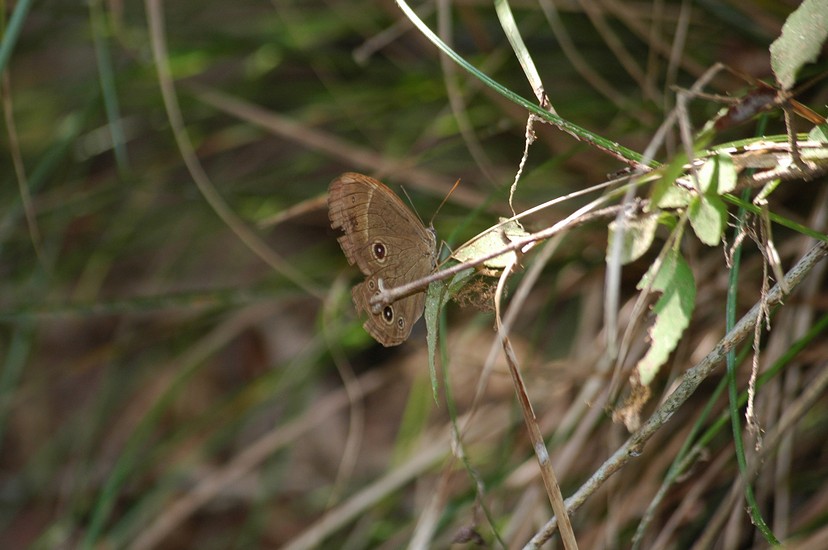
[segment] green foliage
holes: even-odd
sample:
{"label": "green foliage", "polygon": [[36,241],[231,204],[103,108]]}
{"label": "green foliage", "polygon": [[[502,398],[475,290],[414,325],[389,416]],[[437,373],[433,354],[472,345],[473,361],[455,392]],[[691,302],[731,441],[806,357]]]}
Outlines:
{"label": "green foliage", "polygon": [[[625,265],[639,259],[652,246],[660,218],[660,214],[651,213],[629,220],[623,220],[623,241],[621,247],[621,264]],[[612,221],[609,226],[607,253],[614,249],[614,243],[619,234],[618,222]]]}
{"label": "green foliage", "polygon": [[714,246],[721,242],[726,225],[727,211],[726,206],[718,196],[731,191],[736,187],[737,175],[731,156],[721,152],[705,160],[697,175],[702,194],[693,197],[690,201],[688,215],[692,228],[701,241],[710,246]]}
{"label": "green foliage", "polygon": [[[461,262],[471,262],[500,250],[518,239],[527,237],[529,234],[517,220],[506,221],[508,218],[500,218],[497,228],[486,233],[460,248],[453,253],[452,257]],[[501,270],[516,260],[517,252],[512,251],[484,261],[483,266],[497,270]]]}
{"label": "green foliage", "polygon": [[683,174],[687,160],[686,155],[678,153],[665,165],[661,166],[658,170],[659,177],[653,185],[650,195],[650,201],[649,208],[652,209],[654,204],[659,208],[679,208],[689,204],[690,198],[690,193],[685,189],[675,185],[676,180]]}
{"label": "green foliage", "polygon": [[718,197],[702,195],[691,199],[688,211],[688,215],[692,228],[697,236],[701,241],[709,246],[715,246],[721,241],[722,233],[725,228],[726,218],[727,213],[724,203]]}
{"label": "green foliage", "polygon": [[828,124],[823,124],[814,127],[808,134],[808,139],[824,143],[828,143]]}
{"label": "green foliage", "polygon": [[791,89],[796,82],[798,73],[805,64],[816,61],[828,36],[828,0],[804,0],[800,5],[786,20],[781,34],[770,46],[771,65],[779,83],[785,90]]}
{"label": "green foliage", "polygon": [[432,283],[427,290],[424,317],[426,322],[429,370],[432,387],[432,392],[435,402],[438,402],[438,392],[439,380],[437,375],[438,351],[439,338],[441,333],[440,328],[440,320],[443,309],[446,304],[474,273],[474,269],[467,269],[454,276],[448,285],[443,280]]}
{"label": "green foliage", "polygon": [[662,294],[652,309],[656,318],[649,332],[651,344],[646,354],[636,365],[636,369],[639,374],[641,384],[645,386],[649,385],[678,343],[689,323],[695,306],[696,289],[693,275],[687,263],[675,250],[670,249],[660,266],[653,264],[637,286],[638,290],[648,288]]}

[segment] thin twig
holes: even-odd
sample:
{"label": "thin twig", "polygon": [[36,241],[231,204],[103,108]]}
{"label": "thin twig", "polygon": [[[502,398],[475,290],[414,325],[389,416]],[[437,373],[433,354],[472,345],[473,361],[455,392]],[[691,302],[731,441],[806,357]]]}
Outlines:
{"label": "thin twig", "polygon": [[561,537],[566,550],[576,550],[578,547],[570,521],[566,513],[566,508],[555,472],[541,431],[524,383],[519,366],[519,362],[508,335],[508,329],[503,325],[500,306],[506,282],[517,260],[514,256],[503,272],[498,283],[495,301],[495,314],[498,336],[513,381],[514,387],[524,418],[524,422],[538,462],[541,475],[551,506],[557,517],[561,517],[560,528]]}
{"label": "thin twig", "polygon": [[780,444],[785,436],[789,434],[794,422],[801,418],[814,404],[822,395],[828,385],[828,365],[823,364],[821,368],[816,369],[820,373],[804,390],[798,399],[786,406],[784,412],[778,421],[765,437],[765,444],[749,462],[744,476],[739,476],[735,479],[728,495],[722,502],[716,515],[716,520],[707,525],[704,534],[695,542],[694,549],[710,548],[728,516],[726,512],[735,506],[739,498],[743,498],[745,480],[753,480],[765,462],[766,456]]}
{"label": "thin twig", "polygon": [[452,266],[406,284],[391,288],[383,288],[371,298],[370,303],[374,308],[397,301],[401,298],[415,293],[424,289],[433,282],[446,279],[468,269],[482,264],[491,259],[502,255],[506,253],[519,250],[523,252],[536,243],[547,239],[563,231],[600,218],[609,218],[615,216],[625,206],[612,206],[586,214],[582,213],[577,219],[570,216],[548,228],[520,239],[515,239],[508,245],[469,261]]}

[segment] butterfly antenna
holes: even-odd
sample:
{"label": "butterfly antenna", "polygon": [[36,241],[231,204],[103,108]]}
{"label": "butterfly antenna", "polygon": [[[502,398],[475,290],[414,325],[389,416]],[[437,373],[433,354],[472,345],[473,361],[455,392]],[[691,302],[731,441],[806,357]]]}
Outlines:
{"label": "butterfly antenna", "polygon": [[435,211],[430,221],[429,226],[433,226],[433,221],[440,210],[445,204],[451,195],[456,189],[460,183],[461,180],[458,178],[453,186],[444,198],[443,200]]}
{"label": "butterfly antenna", "polygon": [[401,191],[405,196],[408,203],[412,210],[419,220],[424,225],[422,218],[419,213],[410,196],[407,191],[407,190],[404,186],[400,186]]}
{"label": "butterfly antenna", "polygon": [[[433,227],[433,221],[440,210],[447,201],[448,199],[458,186],[461,180],[457,179],[455,183],[433,214],[427,227]],[[423,221],[417,210],[414,206],[413,202],[405,187],[401,186],[401,189],[407,200],[412,209],[422,223]],[[426,225],[423,223],[424,227]]]}

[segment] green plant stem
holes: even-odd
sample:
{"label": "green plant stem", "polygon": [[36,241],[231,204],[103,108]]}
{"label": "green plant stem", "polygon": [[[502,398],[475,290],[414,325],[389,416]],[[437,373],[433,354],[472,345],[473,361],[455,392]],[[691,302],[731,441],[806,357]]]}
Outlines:
{"label": "green plant stem", "polygon": [[[732,349],[727,352],[726,359],[729,402],[730,415],[736,458],[745,486],[745,496],[752,521],[770,544],[779,545],[778,541],[764,520],[753,492],[751,480],[747,479],[747,467],[742,438],[736,379],[736,351]],[[736,318],[736,303],[741,251],[741,245],[733,251],[732,265],[729,275],[727,299],[726,304],[726,334],[735,326]],[[746,215],[746,210],[740,207],[735,232],[738,236]],[[749,197],[749,190],[744,190],[743,195],[743,200],[747,201]]]}
{"label": "green plant stem", "polygon": [[[828,235],[821,233],[787,218],[781,216],[772,212],[768,212],[769,219],[773,222],[807,236],[824,242],[828,242]],[[754,204],[750,200],[749,195],[744,195],[741,197],[737,197],[730,194],[721,195],[723,200],[740,207],[740,212],[743,210],[758,215],[762,214],[762,209]]]}
{"label": "green plant stem", "polygon": [[15,6],[11,17],[8,24],[3,31],[2,41],[0,41],[0,72],[4,71],[11,56],[13,49],[17,42],[28,12],[33,2],[32,0],[20,0]]}
{"label": "green plant stem", "polygon": [[129,171],[129,165],[125,143],[126,139],[123,127],[121,113],[115,80],[115,71],[109,44],[106,17],[100,5],[100,0],[94,0],[89,3],[90,17],[90,28],[92,32],[102,96],[107,117],[114,155],[120,175],[125,176]]}

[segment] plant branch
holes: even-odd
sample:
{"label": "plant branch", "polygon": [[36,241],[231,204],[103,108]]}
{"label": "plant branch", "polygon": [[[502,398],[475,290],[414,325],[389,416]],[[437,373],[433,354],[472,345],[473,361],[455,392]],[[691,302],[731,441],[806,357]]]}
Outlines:
{"label": "plant branch", "polygon": [[[609,477],[621,469],[632,459],[640,455],[646,442],[663,426],[667,423],[676,411],[724,359],[728,351],[741,342],[752,333],[754,324],[758,321],[762,307],[772,307],[780,303],[784,295],[778,283],[771,289],[765,304],[756,303],[706,357],[686,372],[677,388],[640,428],[567,500],[567,508],[570,515],[604,484]],[[810,272],[828,253],[828,243],[819,242],[789,271],[785,278],[785,283],[792,289],[798,286]],[[549,539],[556,529],[557,519],[553,518],[525,545],[526,549],[536,549]]]}

